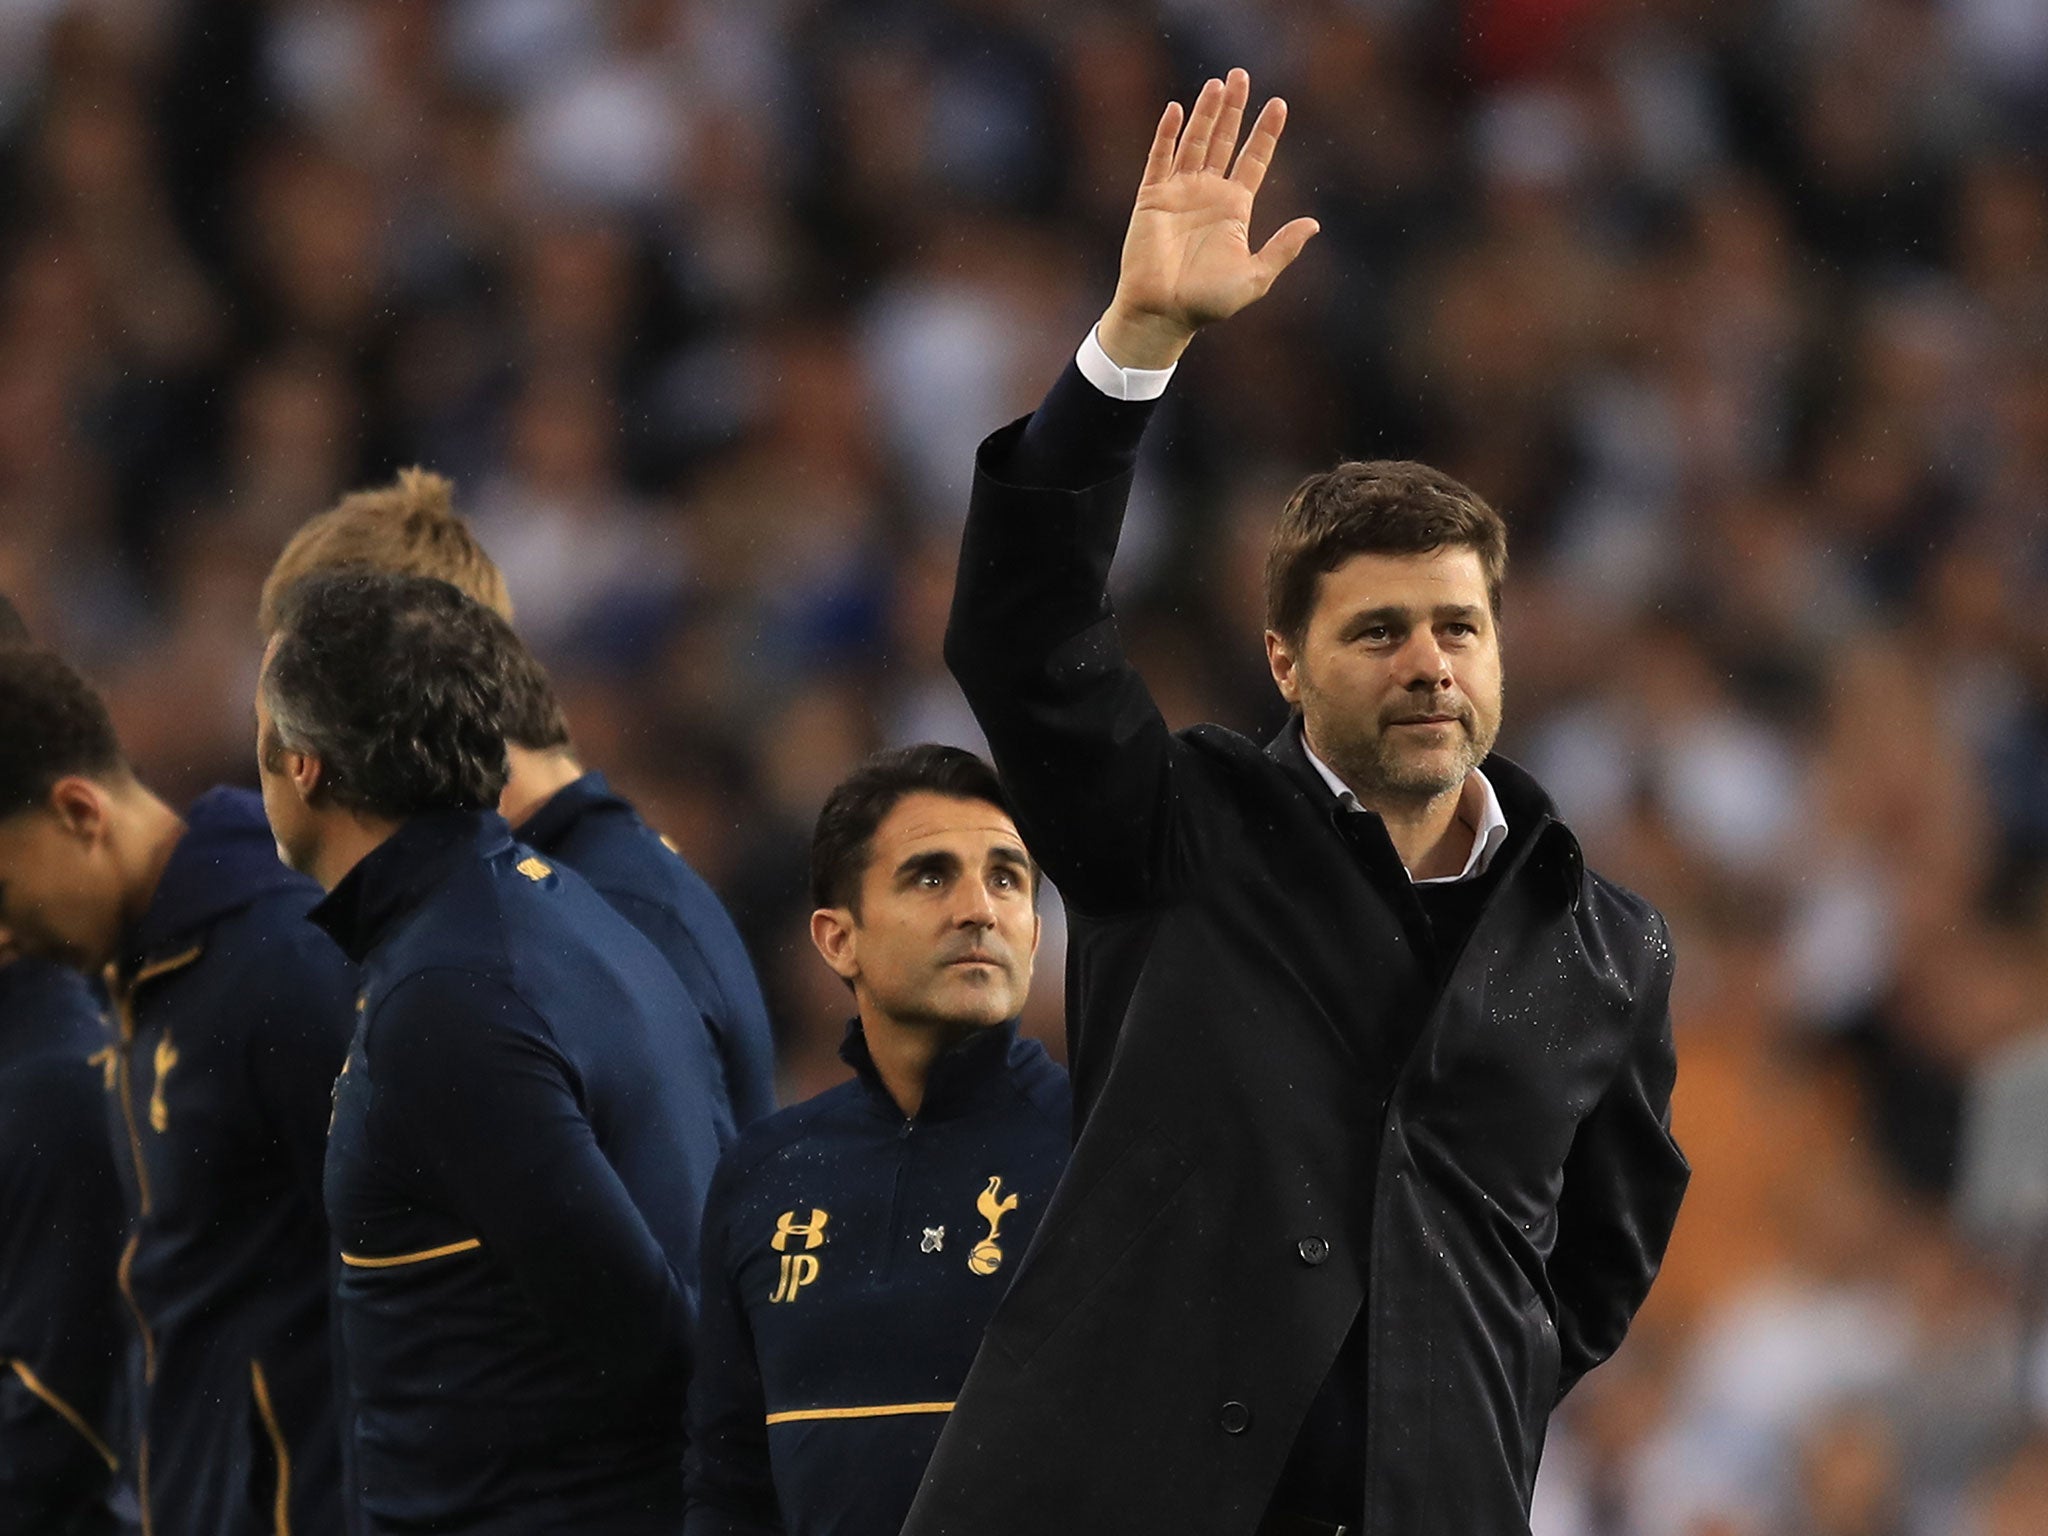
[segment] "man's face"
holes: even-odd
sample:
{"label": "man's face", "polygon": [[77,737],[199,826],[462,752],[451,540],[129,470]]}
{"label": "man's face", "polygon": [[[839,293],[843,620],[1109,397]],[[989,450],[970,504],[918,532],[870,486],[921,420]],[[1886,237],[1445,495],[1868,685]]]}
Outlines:
{"label": "man's face", "polygon": [[123,889],[118,866],[109,845],[108,798],[104,788],[82,777],[59,780],[46,803],[0,820],[0,956],[25,955],[44,957],[93,975],[117,955],[123,923]]}
{"label": "man's face", "polygon": [[852,983],[864,1017],[877,1013],[898,1023],[980,1027],[996,1025],[1020,1013],[1027,997],[1039,932],[1027,855],[1011,819],[991,803],[919,791],[906,796],[883,818],[871,842],[857,917],[847,908],[821,910],[814,918],[813,935],[834,970]]}
{"label": "man's face", "polygon": [[1320,579],[1311,615],[1298,644],[1268,631],[1269,662],[1282,695],[1302,708],[1308,743],[1368,806],[1387,801],[1426,801],[1457,791],[1499,735],[1503,664],[1479,554],[1468,547],[1448,547],[1420,555],[1356,554]]}
{"label": "man's face", "polygon": [[290,770],[297,755],[285,751],[277,739],[274,723],[259,683],[255,704],[257,727],[256,754],[262,800],[282,862],[301,873],[311,872],[317,831],[314,814],[295,783]]}

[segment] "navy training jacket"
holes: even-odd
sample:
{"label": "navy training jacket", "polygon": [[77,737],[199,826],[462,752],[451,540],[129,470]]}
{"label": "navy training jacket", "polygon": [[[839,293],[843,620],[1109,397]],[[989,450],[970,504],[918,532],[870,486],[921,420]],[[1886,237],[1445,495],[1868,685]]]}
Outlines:
{"label": "navy training jacket", "polygon": [[493,812],[440,812],[413,818],[351,871],[315,915],[364,970],[362,1016],[336,1096],[325,1193],[340,1253],[339,1320],[352,1403],[349,1441],[363,1531],[672,1533],[680,1530],[688,1351],[703,1195],[730,1127],[705,1032],[676,1026],[694,1007],[663,957],[578,876],[518,844]]}
{"label": "navy training jacket", "polygon": [[558,790],[515,831],[519,841],[575,870],[662,953],[692,996],[712,1036],[735,1125],[743,1128],[776,1109],[774,1049],[767,1009],[756,973],[737,928],[711,886],[595,771]]}
{"label": "navy training jacket", "polygon": [[990,1316],[1031,1239],[1067,1157],[1071,1110],[1067,1075],[1035,1041],[1017,1038],[1015,1022],[973,1036],[936,1061],[918,1115],[908,1120],[880,1081],[856,1024],[841,1052],[858,1076],[751,1129],[722,1161],[706,1212],[699,1356],[691,1394],[692,1447],[688,1536],[896,1536]]}
{"label": "navy training jacket", "polygon": [[105,1128],[100,1070],[89,1061],[107,1039],[99,1005],[83,980],[67,969],[37,960],[0,964],[0,1531],[95,1536],[117,1529],[108,1502],[115,1473],[126,1454],[120,1382],[126,1331],[114,1278],[126,1218]]}
{"label": "navy training jacket", "polygon": [[354,1025],[355,972],[337,948],[304,920],[321,895],[315,884],[283,866],[257,794],[219,788],[202,796],[110,978],[118,1031],[105,1056],[115,1144],[132,1220],[119,1274],[136,1323],[140,1414],[135,1476],[150,1536],[220,1536],[339,1533],[343,1528],[328,1305],[329,1245],[320,1194],[330,1095]]}

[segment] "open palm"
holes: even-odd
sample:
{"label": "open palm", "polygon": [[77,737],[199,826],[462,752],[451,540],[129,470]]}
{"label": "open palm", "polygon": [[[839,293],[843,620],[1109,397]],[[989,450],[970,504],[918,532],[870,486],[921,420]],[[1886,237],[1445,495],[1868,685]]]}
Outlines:
{"label": "open palm", "polygon": [[[1250,223],[1254,202],[1286,120],[1286,106],[1278,97],[1265,104],[1240,154],[1236,149],[1249,93],[1248,75],[1235,69],[1226,80],[1206,83],[1183,127],[1179,104],[1168,105],[1155,134],[1124,245],[1118,286],[1113,308],[1126,330],[1147,332],[1144,343],[1177,347],[1200,326],[1227,318],[1265,294],[1318,230],[1314,219],[1301,218],[1288,223],[1255,252],[1250,245]],[[1138,367],[1152,359],[1118,359]]]}

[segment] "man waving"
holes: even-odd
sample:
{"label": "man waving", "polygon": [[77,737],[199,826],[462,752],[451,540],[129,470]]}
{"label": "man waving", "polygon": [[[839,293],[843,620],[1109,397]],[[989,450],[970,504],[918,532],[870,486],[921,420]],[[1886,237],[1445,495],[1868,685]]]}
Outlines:
{"label": "man waving", "polygon": [[1223,1536],[1368,1530],[1411,1536],[1523,1533],[1547,1416],[1562,1392],[1615,1349],[1654,1277],[1688,1174],[1669,1132],[1671,946],[1654,909],[1593,873],[1541,787],[1492,750],[1502,710],[1499,614],[1507,535],[1499,515],[1468,487],[1420,463],[1346,462],[1306,480],[1280,511],[1269,556],[1266,653],[1294,719],[1266,748],[1212,725],[1171,734],[1123,652],[1105,588],[1142,430],[1190,338],[1264,294],[1316,231],[1298,219],[1254,250],[1251,208],[1284,126],[1284,104],[1268,102],[1238,153],[1250,82],[1238,71],[1161,117],[1130,225],[1115,299],[1039,410],[981,447],[946,650],[1008,786],[1020,833],[1065,897],[1071,917],[1068,1030],[1080,1131],[1071,1164],[957,1401],[905,1535],[1197,1531]]}

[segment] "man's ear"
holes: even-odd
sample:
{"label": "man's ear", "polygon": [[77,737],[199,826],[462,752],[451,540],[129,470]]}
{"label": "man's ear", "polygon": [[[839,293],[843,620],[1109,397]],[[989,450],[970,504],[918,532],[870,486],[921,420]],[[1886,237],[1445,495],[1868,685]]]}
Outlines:
{"label": "man's ear", "polygon": [[302,802],[312,804],[319,792],[322,780],[322,764],[318,756],[285,748],[282,755],[285,773]]}
{"label": "man's ear", "polygon": [[823,959],[842,980],[851,983],[861,974],[857,956],[857,926],[849,909],[841,908],[819,908],[813,912],[810,925],[812,941]]}
{"label": "man's ear", "polygon": [[1296,708],[1301,704],[1298,659],[1293,646],[1276,631],[1269,629],[1263,634],[1271,674],[1283,699]]}
{"label": "man's ear", "polygon": [[86,842],[94,842],[104,836],[107,827],[109,806],[106,789],[84,776],[70,775],[57,780],[49,792],[47,806],[65,832]]}

